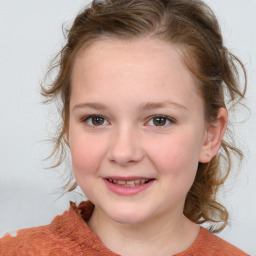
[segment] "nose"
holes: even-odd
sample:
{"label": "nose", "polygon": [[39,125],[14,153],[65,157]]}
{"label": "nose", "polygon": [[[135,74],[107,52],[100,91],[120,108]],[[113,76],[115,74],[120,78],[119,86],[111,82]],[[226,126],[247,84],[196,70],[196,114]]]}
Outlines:
{"label": "nose", "polygon": [[127,166],[132,165],[139,162],[143,159],[144,155],[144,151],[140,142],[139,134],[135,131],[130,128],[124,127],[125,128],[120,128],[115,131],[112,135],[109,149],[108,150],[108,159],[112,162],[116,163],[120,165]]}

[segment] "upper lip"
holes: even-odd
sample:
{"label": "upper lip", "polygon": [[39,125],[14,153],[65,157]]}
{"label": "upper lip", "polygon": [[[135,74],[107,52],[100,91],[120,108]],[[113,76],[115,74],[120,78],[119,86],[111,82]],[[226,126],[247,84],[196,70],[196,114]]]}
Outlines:
{"label": "upper lip", "polygon": [[137,176],[125,176],[127,177],[119,176],[107,176],[103,178],[105,179],[120,180],[124,181],[137,180],[150,180],[155,179],[151,177]]}

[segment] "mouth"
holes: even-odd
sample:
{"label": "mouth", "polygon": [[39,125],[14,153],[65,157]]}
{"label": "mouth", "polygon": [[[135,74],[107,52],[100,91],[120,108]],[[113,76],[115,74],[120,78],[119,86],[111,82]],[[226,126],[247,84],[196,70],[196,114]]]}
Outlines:
{"label": "mouth", "polygon": [[108,189],[116,194],[123,196],[132,196],[142,192],[143,191],[149,189],[149,187],[152,187],[156,180],[156,179],[153,178],[133,176],[134,177],[128,177],[108,176],[110,177],[105,177],[103,178]]}
{"label": "mouth", "polygon": [[128,180],[118,179],[106,178],[107,181],[113,184],[114,184],[125,187],[136,187],[141,185],[146,184],[153,180],[154,179],[137,179],[139,178],[135,179]]}

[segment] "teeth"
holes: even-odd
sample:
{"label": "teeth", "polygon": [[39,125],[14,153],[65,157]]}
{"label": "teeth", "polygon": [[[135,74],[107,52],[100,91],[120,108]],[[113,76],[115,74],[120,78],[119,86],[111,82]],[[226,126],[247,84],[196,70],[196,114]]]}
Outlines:
{"label": "teeth", "polygon": [[125,185],[125,181],[119,180],[118,179],[117,184],[121,185]]}
{"label": "teeth", "polygon": [[140,180],[140,179],[126,181],[122,180],[118,180],[108,179],[111,183],[121,185],[119,186],[131,187],[135,187],[146,183],[150,181],[149,180],[143,179]]}
{"label": "teeth", "polygon": [[129,185],[134,185],[135,181],[133,180],[129,181],[127,181],[126,184]]}

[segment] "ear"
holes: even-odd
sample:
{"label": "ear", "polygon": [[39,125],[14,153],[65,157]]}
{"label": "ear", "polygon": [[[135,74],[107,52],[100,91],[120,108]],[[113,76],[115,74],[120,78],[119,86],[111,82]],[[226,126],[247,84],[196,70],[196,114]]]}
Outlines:
{"label": "ear", "polygon": [[206,133],[205,134],[204,143],[201,150],[199,158],[199,162],[203,163],[207,163],[211,161],[211,160],[217,153],[221,145],[221,142],[226,130],[228,119],[228,114],[226,109],[221,107],[218,111],[216,120],[212,123],[207,125]]}

